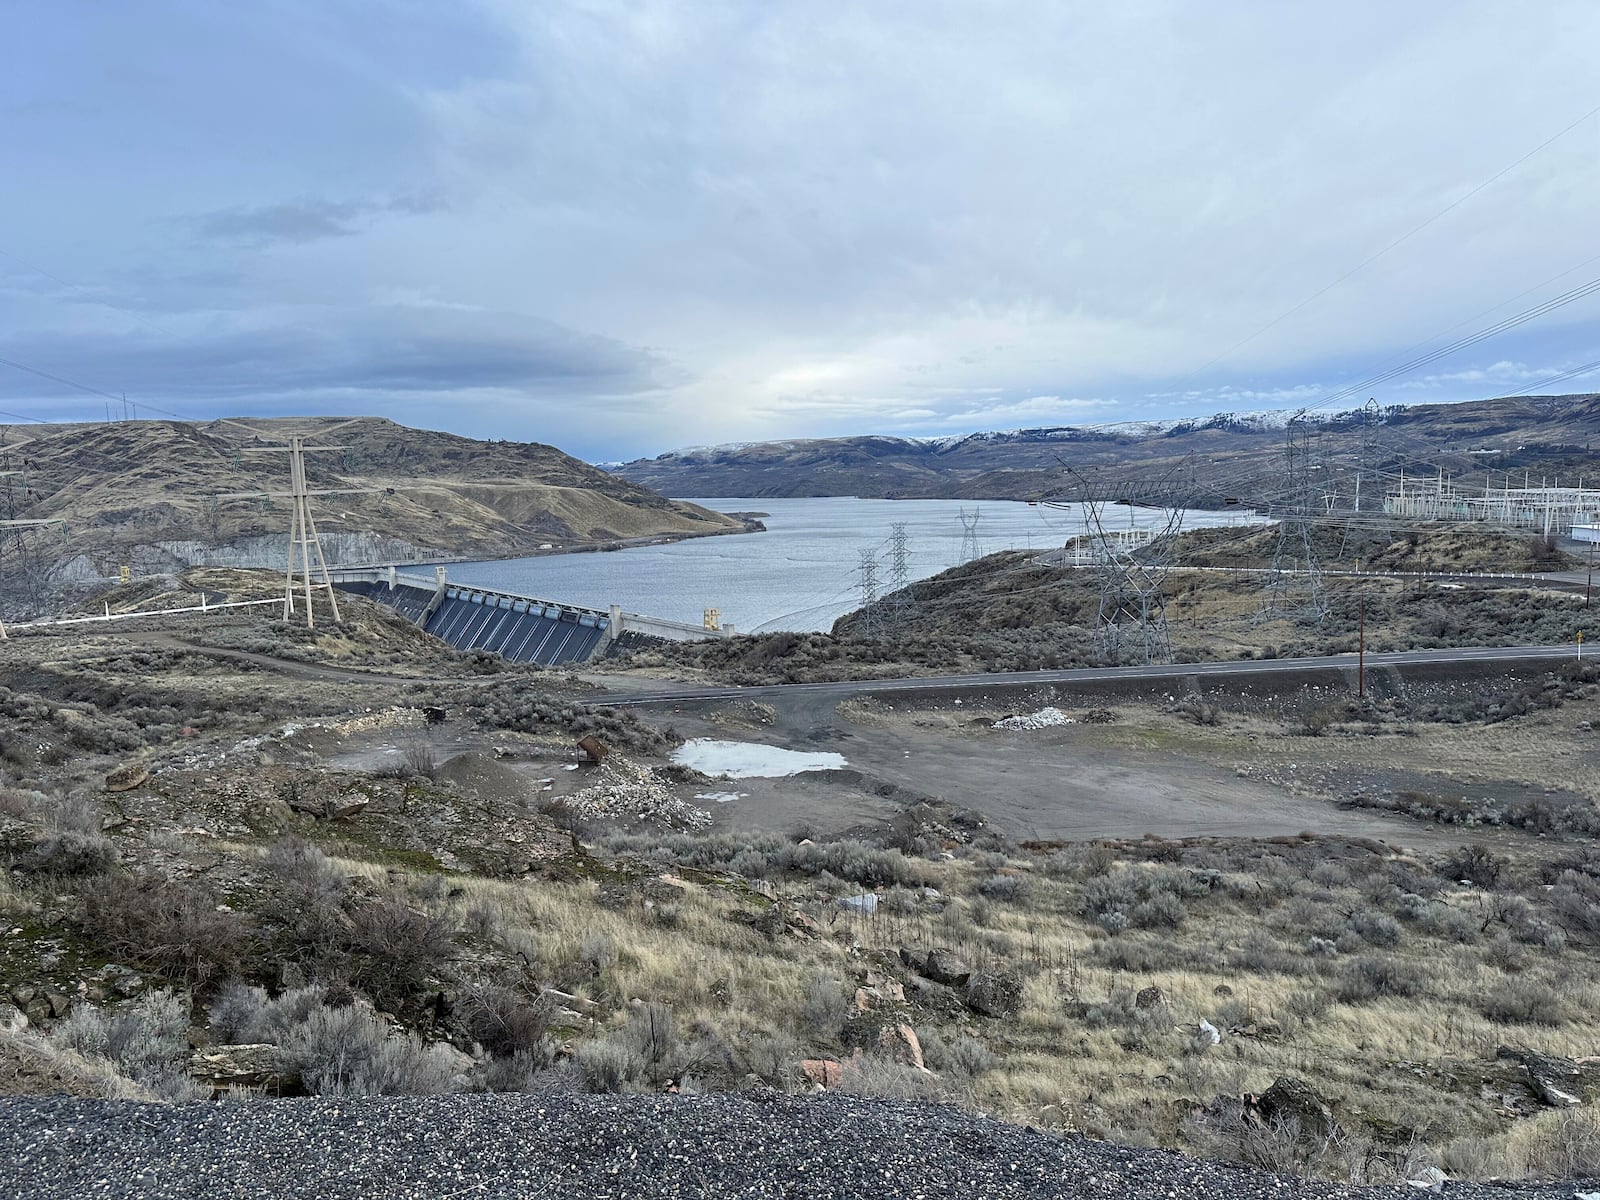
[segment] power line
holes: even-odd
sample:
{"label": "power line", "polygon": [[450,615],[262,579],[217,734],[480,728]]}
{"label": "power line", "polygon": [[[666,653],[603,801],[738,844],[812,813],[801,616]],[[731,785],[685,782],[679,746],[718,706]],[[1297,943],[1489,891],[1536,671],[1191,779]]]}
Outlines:
{"label": "power line", "polygon": [[1324,408],[1357,394],[1370,391],[1376,386],[1527,323],[1600,291],[1600,277],[1568,291],[1431,352],[1399,364],[1367,379],[1340,389],[1298,410],[1297,416]]}
{"label": "power line", "polygon": [[1596,106],[1571,123],[1422,222],[1389,243],[1312,294],[1227,349],[1194,372],[1190,377],[1199,375],[1295,314],[1435,223],[1600,112],[1600,106]]}
{"label": "power line", "polygon": [[1596,359],[1582,365],[1554,375],[1539,380],[1524,387],[1505,394],[1507,396],[1523,395],[1551,384],[1592,373],[1600,369],[1600,359]]}
{"label": "power line", "polygon": [[107,392],[64,376],[33,367],[9,358],[0,357],[0,364],[67,386],[74,388],[99,397],[119,403],[123,402],[124,397]]}

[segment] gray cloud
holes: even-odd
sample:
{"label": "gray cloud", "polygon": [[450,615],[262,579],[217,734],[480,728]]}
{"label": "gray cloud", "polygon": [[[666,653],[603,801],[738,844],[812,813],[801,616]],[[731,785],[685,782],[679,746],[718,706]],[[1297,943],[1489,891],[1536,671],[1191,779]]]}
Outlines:
{"label": "gray cloud", "polygon": [[[106,13],[105,55],[46,5],[30,17],[80,56],[0,77],[0,110],[55,96],[103,113],[89,123],[53,102],[28,109],[0,148],[0,172],[31,183],[0,195],[0,226],[18,251],[80,288],[32,287],[12,269],[0,281],[0,342],[19,359],[160,404],[430,406],[484,433],[537,401],[549,436],[605,458],[728,439],[1174,416],[1231,405],[1304,404],[1430,344],[1586,279],[1600,175],[1593,118],[1326,293],[1325,286],[1463,196],[1593,106],[1589,49],[1600,36],[1600,9],[1587,0],[1409,5],[1351,0],[1331,16],[1296,5],[879,0],[820,8],[804,0],[587,0],[582,6],[482,0],[459,6],[393,6],[346,0],[286,22],[248,6]],[[1513,382],[1497,362],[1519,363],[1528,380],[1595,357],[1592,300],[1396,384],[1382,398],[1464,399]],[[1539,87],[1487,88],[1510,61]],[[36,383],[0,378],[0,394],[22,399]]]}
{"label": "gray cloud", "polygon": [[372,201],[346,202],[314,200],[222,209],[190,218],[192,226],[201,237],[263,247],[278,242],[305,243],[330,238],[354,236],[383,216],[394,214],[421,214],[438,210],[439,202],[436,197],[414,195]]}

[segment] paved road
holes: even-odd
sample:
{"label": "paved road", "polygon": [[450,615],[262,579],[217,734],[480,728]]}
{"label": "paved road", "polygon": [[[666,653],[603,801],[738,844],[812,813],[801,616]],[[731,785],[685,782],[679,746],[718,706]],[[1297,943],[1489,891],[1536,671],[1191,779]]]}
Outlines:
{"label": "paved road", "polygon": [[[1356,670],[1357,658],[1352,654],[1308,658],[1230,661],[1166,665],[986,673],[932,677],[912,677],[820,683],[706,687],[688,686],[637,691],[615,690],[594,702],[628,706],[667,703],[796,696],[810,694],[834,698],[873,693],[1102,682],[1108,681],[1181,679],[1191,676],[1241,676],[1325,670]],[[1367,670],[1391,666],[1460,666],[1503,662],[1507,667],[1531,663],[1551,663],[1574,657],[1573,646],[1536,646],[1528,647],[1464,648],[1366,654]]]}

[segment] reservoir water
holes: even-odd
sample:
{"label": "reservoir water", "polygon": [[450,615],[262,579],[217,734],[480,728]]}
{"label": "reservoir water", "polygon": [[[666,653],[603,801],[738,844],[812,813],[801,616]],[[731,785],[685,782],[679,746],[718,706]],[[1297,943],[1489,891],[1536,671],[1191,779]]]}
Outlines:
{"label": "reservoir water", "polygon": [[[595,553],[562,554],[449,565],[450,580],[598,608],[616,603],[628,611],[699,624],[706,608],[718,608],[722,620],[745,632],[828,629],[836,618],[858,606],[859,551],[870,547],[879,553],[880,592],[888,590],[887,542],[893,522],[907,523],[910,578],[916,580],[936,574],[960,562],[965,534],[961,514],[978,512],[976,535],[980,554],[1007,549],[1051,549],[1084,532],[1083,516],[1075,505],[1059,508],[1007,501],[879,500],[832,497],[795,499],[708,498],[691,502],[722,512],[761,512],[766,533],[709,537]],[[1130,527],[1164,523],[1159,512],[1117,509],[1116,521]],[[1184,527],[1237,523],[1239,514],[1188,513]]]}

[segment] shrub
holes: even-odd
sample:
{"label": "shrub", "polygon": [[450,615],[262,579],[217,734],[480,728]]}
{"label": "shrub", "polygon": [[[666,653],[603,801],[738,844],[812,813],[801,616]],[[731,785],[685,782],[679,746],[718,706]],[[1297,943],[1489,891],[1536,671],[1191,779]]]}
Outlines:
{"label": "shrub", "polygon": [[[746,1049],[745,1058],[750,1071],[771,1087],[784,1091],[795,1090],[803,1080],[798,1064],[801,1055],[798,1041],[786,1031],[776,1030],[757,1034]],[[923,1047],[926,1058],[927,1047],[925,1042]]]}
{"label": "shrub", "polygon": [[82,922],[85,933],[109,957],[137,962],[168,976],[198,985],[239,972],[255,943],[254,930],[244,917],[218,908],[217,899],[197,888],[155,878],[109,875],[90,881],[78,891],[84,906]]}
{"label": "shrub", "polygon": [[413,997],[442,967],[454,951],[451,927],[445,918],[424,913],[412,908],[402,893],[394,891],[358,906],[351,915],[348,943],[355,957],[352,978],[381,1003],[399,1003]]}
{"label": "shrub", "polygon": [[1178,896],[1170,892],[1157,892],[1135,906],[1128,914],[1128,919],[1134,927],[1144,929],[1172,929],[1180,926],[1184,918],[1184,906]]}
{"label": "shrub", "polygon": [[596,976],[616,962],[616,948],[605,934],[586,934],[580,944],[578,957]]}
{"label": "shrub", "polygon": [[1424,978],[1420,968],[1392,957],[1380,956],[1363,956],[1346,963],[1338,979],[1336,994],[1341,1001],[1349,1003],[1363,1002],[1385,996],[1412,997],[1424,991]]}
{"label": "shrub", "polygon": [[627,1040],[637,1055],[644,1077],[652,1084],[658,1086],[678,1075],[685,1064],[684,1048],[679,1038],[674,1013],[669,1005],[656,1002],[647,1002],[636,1007],[631,1014],[626,1031]]}
{"label": "shrub", "polygon": [[164,990],[149,992],[122,1008],[108,1013],[88,1003],[80,1004],[50,1031],[49,1038],[53,1045],[114,1064],[121,1073],[168,1102],[196,1099],[209,1094],[190,1080],[184,1071],[189,1052],[187,1005],[172,993]]}
{"label": "shrub", "polygon": [[306,1089],[313,1094],[350,1097],[439,1094],[454,1090],[454,1071],[449,1049],[428,1045],[414,1033],[395,1034],[385,1020],[359,1007],[317,1007],[290,1030],[281,1048],[285,1062],[303,1078]]}
{"label": "shrub", "polygon": [[489,1052],[499,1057],[511,1057],[518,1054],[545,1059],[545,1066],[552,1056],[553,1045],[547,1035],[554,1006],[543,997],[507,988],[495,987],[470,991],[458,1007],[459,1014],[469,1034]]}
{"label": "shrub", "polygon": [[1505,859],[1496,855],[1485,846],[1479,844],[1461,848],[1457,853],[1442,862],[1439,869],[1441,874],[1450,879],[1464,881],[1491,892],[1497,884],[1507,864]]}
{"label": "shrub", "polygon": [[1370,945],[1387,948],[1397,944],[1401,936],[1401,928],[1398,921],[1386,914],[1370,910],[1357,910],[1349,915],[1346,922],[1346,929]]}
{"label": "shrub", "polygon": [[643,1074],[644,1065],[635,1049],[619,1041],[606,1039],[588,1042],[578,1047],[573,1057],[580,1068],[584,1090],[596,1093],[619,1093]]}
{"label": "shrub", "polygon": [[1481,1010],[1485,1017],[1498,1023],[1532,1024],[1554,1026],[1562,1025],[1566,1019],[1565,1005],[1548,985],[1529,979],[1512,979],[1493,987],[1484,997]]}
{"label": "shrub", "polygon": [[1029,890],[1028,881],[1020,876],[996,874],[987,877],[978,884],[978,891],[984,898],[1009,902],[1015,902],[1025,899]]}
{"label": "shrub", "polygon": [[831,1038],[837,1036],[846,1017],[847,1007],[840,984],[823,972],[815,972],[808,980],[803,993],[800,1016],[804,1027],[814,1034]]}
{"label": "shrub", "polygon": [[431,780],[437,778],[440,765],[432,745],[420,740],[413,740],[406,745],[403,751],[404,762],[409,771],[417,775]]}
{"label": "shrub", "polygon": [[35,845],[23,861],[25,868],[33,872],[67,877],[97,875],[110,871],[118,862],[118,851],[110,839],[102,834],[67,830],[48,837]]}
{"label": "shrub", "polygon": [[937,1102],[945,1098],[938,1076],[875,1054],[866,1054],[851,1059],[843,1065],[838,1090],[852,1095],[906,1102]]}
{"label": "shrub", "polygon": [[947,1048],[947,1059],[950,1070],[973,1079],[995,1068],[999,1062],[999,1057],[977,1040],[969,1036],[963,1036]]}

